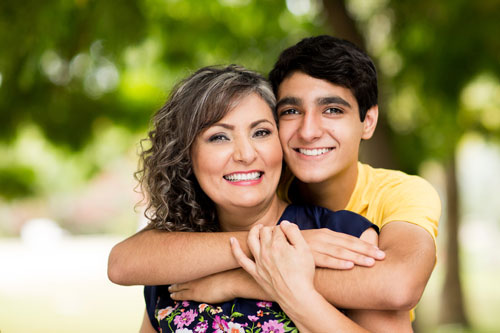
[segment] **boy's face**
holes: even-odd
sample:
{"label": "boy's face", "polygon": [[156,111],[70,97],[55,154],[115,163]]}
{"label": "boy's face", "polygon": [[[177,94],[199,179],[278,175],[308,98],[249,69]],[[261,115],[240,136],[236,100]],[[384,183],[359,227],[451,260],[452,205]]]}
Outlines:
{"label": "boy's face", "polygon": [[277,96],[277,112],[279,119],[279,134],[284,153],[285,161],[295,176],[305,183],[320,183],[325,181],[332,180],[346,172],[353,171],[357,166],[359,146],[362,139],[369,139],[372,135],[377,121],[378,111],[376,106],[370,109],[364,122],[360,121],[357,101],[349,89],[336,85],[324,80],[314,78],[302,72],[295,72],[280,84]]}

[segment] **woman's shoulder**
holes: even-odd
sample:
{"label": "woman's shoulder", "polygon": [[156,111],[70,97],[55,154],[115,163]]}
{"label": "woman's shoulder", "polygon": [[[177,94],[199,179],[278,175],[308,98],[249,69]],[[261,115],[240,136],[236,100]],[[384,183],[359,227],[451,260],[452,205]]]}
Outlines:
{"label": "woman's shoulder", "polygon": [[286,220],[298,225],[300,229],[314,229],[327,228],[333,231],[341,232],[353,235],[358,237],[365,230],[370,227],[374,227],[378,230],[379,229],[364,217],[351,211],[345,210],[334,211],[320,206],[300,204],[292,204],[287,207],[280,220]]}

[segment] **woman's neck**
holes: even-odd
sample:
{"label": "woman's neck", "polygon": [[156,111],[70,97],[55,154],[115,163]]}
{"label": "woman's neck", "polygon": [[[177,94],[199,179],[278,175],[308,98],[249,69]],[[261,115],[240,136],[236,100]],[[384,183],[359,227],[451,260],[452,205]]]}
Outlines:
{"label": "woman's neck", "polygon": [[288,205],[276,195],[267,202],[265,202],[258,206],[249,208],[235,207],[231,207],[227,208],[223,207],[217,207],[218,220],[222,231],[247,231],[257,224],[261,224],[265,226],[275,226],[286,207]]}

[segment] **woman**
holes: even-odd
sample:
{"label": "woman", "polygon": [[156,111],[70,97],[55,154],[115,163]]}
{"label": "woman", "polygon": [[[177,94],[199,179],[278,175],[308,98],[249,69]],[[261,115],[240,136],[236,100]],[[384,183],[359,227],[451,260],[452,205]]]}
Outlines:
{"label": "woman", "polygon": [[[208,67],[199,70],[176,86],[165,106],[158,111],[154,118],[154,128],[149,134],[150,148],[143,151],[141,157],[143,168],[137,174],[149,200],[146,212],[150,222],[149,227],[171,231],[185,231],[192,232],[249,230],[258,225],[270,227],[285,219],[297,222],[302,229],[325,227],[357,236],[377,237],[372,224],[359,215],[344,211],[334,213],[320,207],[288,205],[275,195],[282,164],[282,151],[277,132],[276,120],[272,112],[275,103],[274,96],[268,84],[260,75],[236,66],[222,68]],[[146,311],[141,331],[176,331],[195,332],[216,331],[253,332],[257,330],[281,332],[294,331],[293,324],[276,303],[243,299],[238,299],[213,305],[188,301],[174,301],[167,286],[145,287]],[[351,320],[344,316],[338,318],[339,322]]]}

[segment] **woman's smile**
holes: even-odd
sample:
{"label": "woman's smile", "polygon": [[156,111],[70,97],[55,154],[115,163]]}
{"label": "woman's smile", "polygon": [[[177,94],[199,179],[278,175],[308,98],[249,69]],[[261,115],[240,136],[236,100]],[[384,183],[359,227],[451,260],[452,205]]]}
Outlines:
{"label": "woman's smile", "polygon": [[250,185],[255,185],[261,182],[264,172],[260,171],[248,171],[244,172],[236,172],[223,176],[223,178],[232,184],[235,185],[245,186]]}

